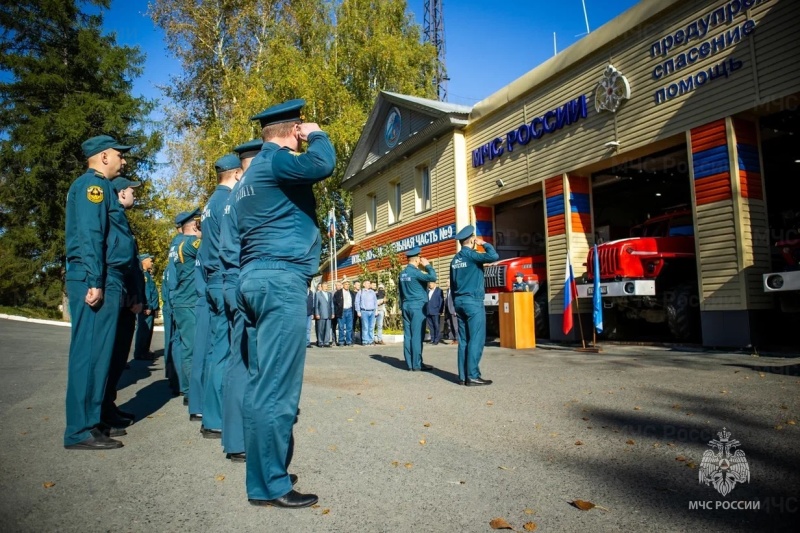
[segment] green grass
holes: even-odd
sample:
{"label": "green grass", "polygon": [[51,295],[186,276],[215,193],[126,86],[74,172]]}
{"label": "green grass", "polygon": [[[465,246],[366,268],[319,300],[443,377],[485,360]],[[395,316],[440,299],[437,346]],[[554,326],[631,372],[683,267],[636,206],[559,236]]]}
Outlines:
{"label": "green grass", "polygon": [[29,318],[53,320],[62,320],[62,313],[56,309],[42,308],[20,307],[0,306],[0,314],[4,314]]}

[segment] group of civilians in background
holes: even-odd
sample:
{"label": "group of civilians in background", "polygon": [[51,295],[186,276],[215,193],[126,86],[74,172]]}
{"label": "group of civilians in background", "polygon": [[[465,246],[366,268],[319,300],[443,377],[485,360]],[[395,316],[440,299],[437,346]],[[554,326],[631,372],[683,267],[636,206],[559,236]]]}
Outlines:
{"label": "group of civilians in background", "polygon": [[[385,344],[383,337],[383,330],[387,309],[387,297],[384,282],[374,284],[369,280],[351,282],[346,279],[335,282],[333,292],[329,292],[329,283],[322,281],[315,290],[308,288],[307,299],[307,347],[313,347],[311,332],[315,324],[316,342],[317,347],[350,346],[357,341],[364,346]],[[457,325],[453,297],[449,289],[449,282],[445,282],[445,290],[440,289],[434,281],[428,285],[428,300],[425,310],[431,344],[447,343],[448,339],[457,343]]]}

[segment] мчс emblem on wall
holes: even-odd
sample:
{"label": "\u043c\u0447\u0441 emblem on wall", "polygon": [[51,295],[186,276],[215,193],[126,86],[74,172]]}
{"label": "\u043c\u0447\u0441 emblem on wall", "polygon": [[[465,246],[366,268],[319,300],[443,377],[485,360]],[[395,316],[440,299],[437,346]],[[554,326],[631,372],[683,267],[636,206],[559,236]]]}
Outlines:
{"label": "\u043c\u0447\u0441 emblem on wall", "polygon": [[707,444],[717,451],[705,450],[699,469],[699,483],[707,485],[712,484],[717,491],[724,497],[731,492],[737,483],[749,482],[750,476],[749,468],[744,452],[740,449],[731,454],[732,449],[742,446],[738,440],[730,440],[731,433],[724,429],[717,433],[719,440],[713,439]]}
{"label": "\u043c\u0447\u0441 emblem on wall", "polygon": [[385,142],[389,148],[394,148],[399,141],[401,128],[401,118],[400,111],[395,107],[393,107],[388,114],[385,126],[384,134]]}
{"label": "\u043c\u0447\u0441 emblem on wall", "polygon": [[626,77],[609,64],[606,68],[602,78],[596,87],[594,98],[596,111],[607,110],[615,113],[621,104],[622,100],[630,98],[630,87]]}

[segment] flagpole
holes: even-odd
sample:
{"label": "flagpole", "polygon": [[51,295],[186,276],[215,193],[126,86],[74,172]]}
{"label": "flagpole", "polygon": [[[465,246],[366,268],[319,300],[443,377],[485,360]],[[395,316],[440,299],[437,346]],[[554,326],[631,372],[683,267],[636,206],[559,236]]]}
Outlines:
{"label": "flagpole", "polygon": [[331,212],[331,219],[333,223],[333,246],[334,254],[333,258],[334,270],[334,284],[338,277],[338,262],[337,251],[338,253],[337,245],[337,241],[336,236],[337,236],[335,216],[335,207],[332,207]]}
{"label": "flagpole", "polygon": [[[585,350],[586,346],[584,335],[581,318],[579,301],[580,299],[576,297],[575,299],[576,309],[578,316],[579,329],[582,343],[582,346]],[[575,283],[574,278],[572,281],[573,285]],[[569,290],[574,290],[571,286]]]}

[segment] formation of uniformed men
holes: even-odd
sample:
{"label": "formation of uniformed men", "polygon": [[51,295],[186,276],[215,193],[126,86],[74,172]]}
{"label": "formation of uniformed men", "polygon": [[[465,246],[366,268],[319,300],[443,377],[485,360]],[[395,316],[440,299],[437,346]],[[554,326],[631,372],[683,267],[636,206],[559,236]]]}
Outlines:
{"label": "formation of uniformed men", "polygon": [[[180,213],[175,219],[176,234],[169,245],[169,260],[161,281],[165,330],[165,370],[174,393],[183,395],[191,421],[202,421],[201,432],[205,438],[220,438],[226,458],[247,464],[246,488],[250,504],[294,508],[313,506],[318,496],[294,491],[297,476],[288,472],[294,452],[293,426],[297,422],[307,343],[307,316],[360,316],[366,344],[372,343],[373,318],[385,300],[385,291],[378,296],[365,284],[365,291],[353,292],[344,284],[338,298],[310,299],[309,284],[318,271],[321,243],[313,185],[331,175],[335,166],[334,146],[318,125],[301,121],[302,99],[273,106],[253,117],[262,126],[262,137],[238,146],[214,163],[219,183],[204,209]],[[112,437],[124,435],[134,416],[115,407],[116,388],[131,347],[138,314],[139,320],[135,354],[148,358],[153,320],[160,306],[151,274],[152,256],[139,253],[123,210],[132,207],[137,183],[120,176],[129,147],[107,136],[98,136],[82,144],[89,170],[71,185],[67,205],[67,288],[73,320],[67,392],[66,449],[113,449],[123,445]],[[483,265],[498,258],[492,247],[475,236],[469,225],[456,235],[463,247],[450,264],[452,285],[445,298],[453,302],[459,327],[459,383],[470,386],[491,384],[481,377],[479,366],[485,335],[483,319]],[[433,367],[423,362],[422,351],[430,283],[437,295],[435,269],[416,246],[406,252],[408,264],[397,279],[404,327],[404,357],[409,371],[430,371]],[[345,326],[340,339],[350,344],[352,332]],[[329,326],[318,338],[330,343]],[[484,254],[473,248],[484,245]]]}

